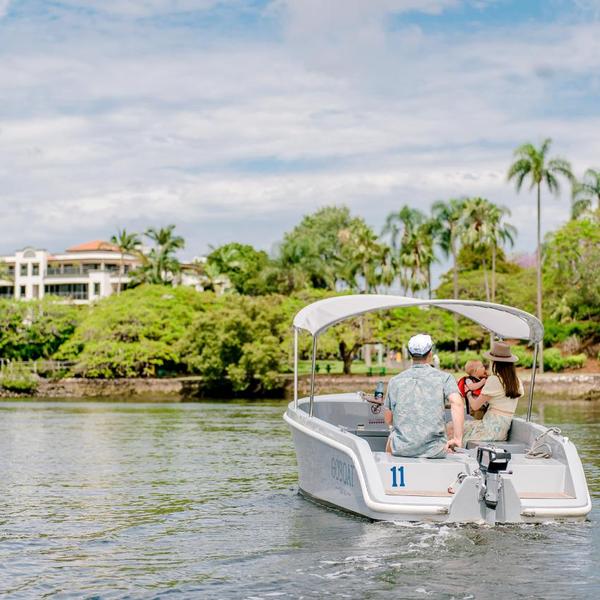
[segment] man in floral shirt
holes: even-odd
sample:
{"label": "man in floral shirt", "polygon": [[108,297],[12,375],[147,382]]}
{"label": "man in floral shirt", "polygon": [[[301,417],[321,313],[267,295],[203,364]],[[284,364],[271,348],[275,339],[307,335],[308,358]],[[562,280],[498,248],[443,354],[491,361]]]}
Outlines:
{"label": "man in floral shirt", "polygon": [[[461,445],[464,421],[464,410],[463,401],[453,376],[431,367],[432,349],[433,344],[430,335],[418,334],[409,339],[408,349],[413,361],[413,366],[394,377],[389,382],[384,406],[386,410],[384,415],[387,425],[393,425],[386,450],[396,456],[442,458],[455,447]],[[450,402],[454,435],[453,439],[447,440],[444,415],[446,402]]]}

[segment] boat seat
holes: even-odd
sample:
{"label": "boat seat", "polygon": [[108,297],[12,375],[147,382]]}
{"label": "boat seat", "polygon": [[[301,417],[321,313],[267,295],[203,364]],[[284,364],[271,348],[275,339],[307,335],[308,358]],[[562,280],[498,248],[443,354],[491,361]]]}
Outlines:
{"label": "boat seat", "polygon": [[466,449],[475,449],[480,446],[494,446],[498,448],[504,449],[512,454],[525,454],[529,448],[527,447],[525,443],[515,442],[489,441],[469,440],[466,445]]}

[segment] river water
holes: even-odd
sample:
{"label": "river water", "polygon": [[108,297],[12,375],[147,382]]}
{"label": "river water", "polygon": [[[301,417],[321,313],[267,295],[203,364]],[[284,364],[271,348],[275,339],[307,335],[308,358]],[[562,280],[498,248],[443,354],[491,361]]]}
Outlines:
{"label": "river water", "polygon": [[12,598],[46,597],[127,598],[181,597],[186,598],[437,598],[475,599],[502,598],[600,598],[600,404],[544,404],[536,418],[558,426],[578,445],[595,505],[589,522],[578,524],[487,527],[373,523],[317,506],[298,496],[295,456],[289,433],[281,419],[284,402],[173,404],[23,402],[0,404],[0,459],[2,464],[0,526],[0,592]]}

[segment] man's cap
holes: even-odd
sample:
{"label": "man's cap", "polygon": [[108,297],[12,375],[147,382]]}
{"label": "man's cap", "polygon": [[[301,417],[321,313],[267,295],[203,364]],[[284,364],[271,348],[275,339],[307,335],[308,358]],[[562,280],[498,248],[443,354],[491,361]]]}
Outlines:
{"label": "man's cap", "polygon": [[408,349],[411,355],[416,356],[424,356],[428,354],[431,350],[433,346],[433,342],[431,337],[426,334],[418,334],[412,337],[411,337],[408,343]]}

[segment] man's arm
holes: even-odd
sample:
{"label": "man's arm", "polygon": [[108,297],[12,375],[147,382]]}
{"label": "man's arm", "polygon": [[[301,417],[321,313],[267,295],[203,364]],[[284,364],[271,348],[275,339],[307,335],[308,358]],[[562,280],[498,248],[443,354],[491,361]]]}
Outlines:
{"label": "man's arm", "polygon": [[386,425],[391,426],[393,423],[393,412],[390,410],[386,408],[385,410],[384,408],[384,420]]}
{"label": "man's arm", "polygon": [[461,446],[462,442],[464,423],[464,407],[462,398],[459,393],[453,392],[448,397],[450,404],[453,427],[453,438],[449,439],[446,445],[447,450],[452,451],[453,447]]}

